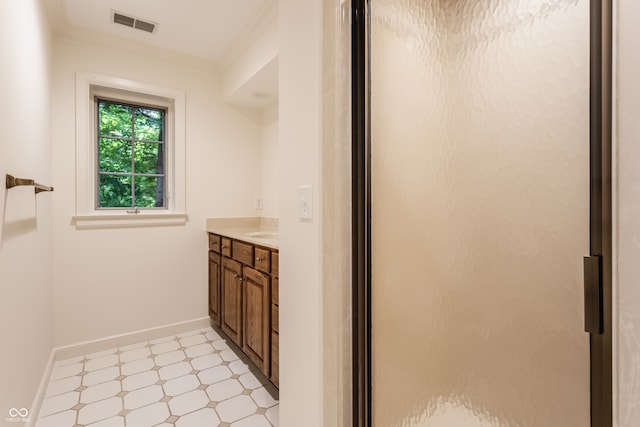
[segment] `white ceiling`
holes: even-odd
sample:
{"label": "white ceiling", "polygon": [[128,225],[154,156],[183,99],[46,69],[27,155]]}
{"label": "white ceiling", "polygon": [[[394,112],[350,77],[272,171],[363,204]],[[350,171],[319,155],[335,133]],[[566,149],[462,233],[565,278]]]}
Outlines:
{"label": "white ceiling", "polygon": [[[260,37],[266,25],[277,16],[277,0],[43,0],[52,23],[57,32],[73,37],[80,37],[116,43],[119,47],[128,42],[138,52],[145,53],[145,45],[153,47],[156,53],[166,49],[186,55],[222,74]],[[231,105],[261,109],[278,100],[278,58],[265,64],[231,93],[224,98]],[[158,25],[152,34],[112,22],[113,11]]]}
{"label": "white ceiling", "polygon": [[[50,0],[63,25],[72,26],[123,39],[172,50],[217,63],[236,39],[251,28],[270,6],[273,0]],[[151,34],[111,22],[113,10],[147,22],[158,23],[155,33]]]}

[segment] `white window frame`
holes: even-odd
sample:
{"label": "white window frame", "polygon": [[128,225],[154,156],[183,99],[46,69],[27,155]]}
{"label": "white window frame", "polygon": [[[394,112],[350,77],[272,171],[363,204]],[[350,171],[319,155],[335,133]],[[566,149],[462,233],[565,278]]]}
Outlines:
{"label": "white window frame", "polygon": [[[78,72],[76,76],[76,213],[73,220],[77,228],[94,228],[160,225],[185,225],[188,218],[185,201],[186,179],[185,153],[186,149],[185,130],[185,93],[181,91],[115,77],[83,72]],[[166,122],[167,159],[166,170],[166,184],[167,194],[166,209],[141,210],[137,213],[127,213],[132,208],[114,209],[98,209],[96,205],[97,177],[97,125],[96,96],[100,96],[132,103],[149,103],[167,107]]]}

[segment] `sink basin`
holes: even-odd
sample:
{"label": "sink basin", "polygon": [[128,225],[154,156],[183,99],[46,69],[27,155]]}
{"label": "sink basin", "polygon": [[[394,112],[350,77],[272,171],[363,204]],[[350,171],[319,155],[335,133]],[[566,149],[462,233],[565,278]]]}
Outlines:
{"label": "sink basin", "polygon": [[278,233],[276,232],[251,232],[245,234],[249,237],[257,238],[270,239],[278,239]]}

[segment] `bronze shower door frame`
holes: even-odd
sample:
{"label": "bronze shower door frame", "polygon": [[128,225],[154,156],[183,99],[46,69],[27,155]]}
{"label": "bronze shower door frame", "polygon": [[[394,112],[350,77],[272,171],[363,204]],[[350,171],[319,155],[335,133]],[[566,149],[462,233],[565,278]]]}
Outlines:
{"label": "bronze shower door frame", "polygon": [[[590,333],[590,367],[591,427],[612,427],[612,138],[612,0],[590,0],[590,251],[589,256],[599,258],[597,315],[600,330]],[[353,427],[372,427],[371,338],[371,200],[369,80],[369,8],[371,0],[351,0],[352,29],[351,33],[352,111],[352,293],[353,371],[352,376],[353,398]]]}

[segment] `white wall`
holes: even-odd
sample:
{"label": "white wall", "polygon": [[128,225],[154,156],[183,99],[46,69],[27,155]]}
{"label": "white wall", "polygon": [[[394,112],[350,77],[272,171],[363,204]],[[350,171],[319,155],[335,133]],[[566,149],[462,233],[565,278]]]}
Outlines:
{"label": "white wall", "polygon": [[[279,0],[279,45],[280,83],[279,114],[280,128],[279,153],[280,273],[280,400],[280,420],[283,427],[303,426],[308,427],[323,426],[322,335],[322,252],[321,189],[322,147],[322,0]],[[313,219],[307,222],[298,218],[298,189],[299,185],[311,185],[313,189]]]}
{"label": "white wall", "polygon": [[322,216],[322,281],[323,305],[322,309],[323,349],[323,391],[324,425],[351,427],[352,401],[351,298],[352,257],[351,234],[351,47],[350,2],[343,0],[325,0],[323,4],[323,89]]}
{"label": "white wall", "polygon": [[277,218],[279,214],[278,209],[279,204],[278,193],[278,177],[279,173],[278,144],[279,134],[278,105],[277,102],[262,111],[262,135],[261,146],[262,160],[261,179],[263,203],[263,209],[261,216],[266,217]]}
{"label": "white wall", "polygon": [[617,240],[617,298],[614,302],[614,316],[617,302],[618,344],[614,351],[618,358],[613,362],[618,364],[617,379],[618,406],[613,410],[617,412],[617,427],[636,427],[640,418],[640,218],[640,122],[640,83],[637,78],[640,73],[640,58],[637,54],[637,43],[640,33],[638,26],[640,19],[640,4],[633,0],[621,0],[616,3],[618,7],[617,19],[618,29],[617,58],[614,65],[617,69],[617,90],[613,93],[617,98],[617,170],[618,202],[615,208],[618,226],[613,235]]}
{"label": "white wall", "polygon": [[264,67],[278,56],[278,31],[277,12],[275,7],[271,7],[251,31],[231,46],[226,58],[223,58],[223,62],[232,60],[232,63],[224,68],[223,85],[223,95],[225,100],[234,93]]}
{"label": "white wall", "polygon": [[[169,53],[163,55],[141,55],[123,45],[112,47],[104,43],[91,44],[57,37],[54,43],[53,92],[53,173],[58,197],[53,208],[54,271],[54,345],[59,346],[207,316],[207,261],[205,217],[254,216],[253,196],[260,192],[260,151],[261,125],[222,103],[220,78],[215,74]],[[186,91],[186,113],[187,211],[190,220],[186,226],[95,230],[76,230],[71,221],[75,205],[75,74],[78,70],[94,72]]]}
{"label": "white wall", "polygon": [[33,187],[22,187],[6,190],[4,186],[5,173],[9,173],[51,185],[49,100],[50,90],[51,37],[49,27],[38,0],[0,1],[0,54],[2,65],[0,69],[0,128],[2,132],[0,139],[0,252],[0,410],[0,420],[6,419],[10,408],[30,408],[52,346],[51,309],[51,204],[57,193],[43,193],[35,197]]}

